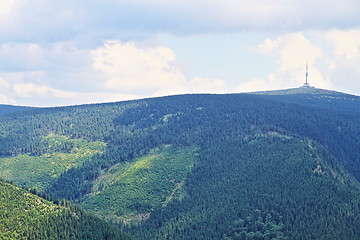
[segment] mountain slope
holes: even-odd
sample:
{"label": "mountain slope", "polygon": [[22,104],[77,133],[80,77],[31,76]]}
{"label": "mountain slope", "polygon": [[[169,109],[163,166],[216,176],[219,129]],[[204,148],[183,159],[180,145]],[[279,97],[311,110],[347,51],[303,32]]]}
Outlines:
{"label": "mountain slope", "polygon": [[6,105],[0,104],[0,115],[2,115],[18,112],[34,109],[35,108],[28,107],[18,106]]}
{"label": "mountain slope", "polygon": [[[139,233],[144,227],[147,231],[138,237],[144,239],[220,239],[224,237],[228,239],[262,239],[269,237],[280,239],[356,239],[360,236],[359,232],[351,233],[360,226],[359,212],[360,194],[348,190],[344,183],[348,180],[329,164],[325,156],[311,143],[294,138],[277,134],[269,133],[244,142],[235,141],[217,144],[215,148],[209,148],[200,153],[200,165],[189,178],[186,184],[186,191],[188,196],[181,201],[175,201],[167,208],[158,210],[140,227],[134,229]],[[266,218],[274,219],[272,223],[278,225],[273,229],[267,227]]]}
{"label": "mountain slope", "polygon": [[[322,239],[356,239],[359,235],[359,208],[360,150],[359,97],[318,89],[295,89],[276,92],[251,94],[199,95],[183,95],[107,104],[100,104],[36,110],[3,117],[0,126],[0,177],[9,177],[19,184],[29,187],[39,186],[53,196],[74,201],[101,217],[113,222],[142,239],[204,239],[239,238],[258,239],[262,236],[281,239],[300,239],[304,237]],[[35,179],[30,177],[29,171],[39,173]],[[22,165],[18,172],[8,171]],[[44,164],[33,164],[38,161]]]}
{"label": "mountain slope", "polygon": [[73,167],[81,165],[94,155],[101,153],[105,150],[106,144],[100,141],[88,142],[81,139],[71,139],[65,136],[54,134],[50,134],[43,138],[41,144],[46,145],[47,151],[38,156],[30,153],[22,154],[15,156],[1,158],[0,167],[1,176],[9,180],[15,180],[16,183],[26,188],[37,188],[37,190],[43,191],[54,182],[58,175]]}
{"label": "mountain slope", "polygon": [[279,100],[285,102],[316,107],[327,108],[339,110],[344,111],[360,111],[360,100],[359,96],[352,95],[339,92],[320,89],[314,88],[293,88],[295,89],[278,90],[272,91],[256,92],[252,94],[256,94],[266,96],[270,98]]}
{"label": "mountain slope", "polygon": [[182,198],[174,194],[182,186],[188,173],[190,172],[194,164],[197,155],[195,149],[190,147],[177,149],[168,145],[152,151],[147,155],[138,159],[131,163],[117,164],[105,171],[97,178],[92,192],[81,204],[87,210],[92,211],[106,219],[118,222],[131,223],[140,221],[146,219],[154,209],[163,207],[174,198]]}
{"label": "mountain slope", "polygon": [[284,112],[278,111],[279,117],[273,119],[277,121],[269,121],[270,124],[280,126],[290,131],[309,138],[314,139],[319,142],[329,150],[353,176],[360,180],[360,167],[359,134],[360,134],[359,127],[355,119],[360,117],[360,97],[327,90],[317,89],[306,89],[300,88],[278,91],[273,91],[262,93],[257,93],[262,95],[264,101],[290,104],[293,110]]}
{"label": "mountain slope", "polygon": [[85,212],[76,206],[63,201],[59,204],[55,204],[30,193],[25,190],[0,180],[0,238],[3,239],[133,239],[122,233],[115,227]]}

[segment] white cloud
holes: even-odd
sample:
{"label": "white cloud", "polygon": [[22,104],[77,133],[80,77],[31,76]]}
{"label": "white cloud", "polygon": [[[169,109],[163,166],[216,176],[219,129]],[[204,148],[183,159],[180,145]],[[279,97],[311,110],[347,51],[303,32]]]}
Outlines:
{"label": "white cloud", "polygon": [[359,43],[360,35],[360,31],[354,29],[347,31],[333,30],[326,32],[323,36],[327,42],[328,42],[332,45],[334,49],[333,54],[334,52],[334,57],[339,58],[344,58],[345,60],[349,60],[360,57],[359,53],[360,41]]}
{"label": "white cloud", "polygon": [[[127,94],[112,93],[102,92],[86,92],[66,91],[55,89],[45,85],[40,85],[32,83],[22,83],[18,84],[14,84],[13,89],[18,98],[25,99],[24,104],[26,101],[26,99],[37,99],[41,104],[35,106],[53,106],[51,102],[57,102],[57,106],[61,105],[76,104],[80,104],[102,102],[111,102],[127,100],[135,99],[139,98],[135,95]],[[47,100],[45,102],[41,100]]]}
{"label": "white cloud", "polygon": [[0,72],[0,77],[2,77],[8,85],[8,87],[12,86],[17,83],[40,83],[44,81],[44,76],[47,74],[43,71],[24,71],[22,72]]}
{"label": "white cloud", "polygon": [[44,51],[40,45],[33,43],[5,43],[0,46],[0,62],[2,62],[1,68],[8,70],[6,71],[13,70],[17,70],[21,69],[23,71],[26,69],[36,70],[41,68],[47,65],[47,61],[44,58]]}
{"label": "white cloud", "polygon": [[0,72],[0,87],[7,90],[0,93],[12,99],[16,99],[19,104],[40,106],[51,105],[78,104],[82,103],[126,100],[152,96],[153,97],[167,95],[198,92],[205,93],[219,93],[224,92],[225,81],[212,78],[196,78],[187,80],[176,58],[175,54],[171,49],[163,47],[138,47],[133,42],[107,41],[104,45],[92,51],[80,50],[71,42],[63,42],[42,46],[34,43],[14,44],[3,44],[0,49],[0,60],[8,71]]}
{"label": "white cloud", "polygon": [[333,30],[316,32],[314,33],[321,43],[327,46],[329,50],[326,57],[327,63],[329,69],[334,69],[337,65],[341,65],[345,62],[349,63],[352,62],[360,62],[360,29],[342,30],[335,29]]}
{"label": "white cloud", "polygon": [[43,97],[49,97],[53,96],[62,97],[69,97],[69,95],[65,92],[60,91],[49,87],[44,85],[37,85],[33,83],[17,83],[13,85],[13,88],[15,92],[18,96],[22,98]]}
{"label": "white cloud", "polygon": [[280,35],[276,40],[267,39],[254,50],[260,53],[269,56],[277,62],[278,66],[276,72],[270,73],[267,79],[254,79],[237,87],[237,91],[251,91],[290,88],[301,86],[305,79],[305,64],[307,60],[309,64],[309,80],[310,84],[318,88],[333,89],[354,94],[359,95],[360,91],[360,29],[341,30],[337,29],[333,29],[325,31],[313,31],[307,32],[307,37],[301,32]]}
{"label": "white cloud", "polygon": [[329,75],[331,76],[331,80],[338,90],[356,94],[360,93],[360,54],[360,29],[342,30],[333,29],[335,30],[324,31],[318,32],[315,34],[319,41],[328,48],[325,61],[329,70]]}
{"label": "white cloud", "polygon": [[309,65],[309,79],[310,84],[319,88],[325,88],[327,89],[332,88],[332,84],[327,77],[323,75],[318,66],[318,62],[323,58],[323,50],[316,46],[305,37],[303,33],[297,32],[299,33],[291,33],[282,35],[274,40],[267,39],[257,47],[257,52],[274,57],[279,66],[275,73],[270,73],[267,80],[254,79],[248,83],[242,84],[237,87],[237,91],[248,91],[265,90],[291,88],[301,86],[305,81],[305,66],[307,62]]}
{"label": "white cloud", "polygon": [[[0,87],[4,87],[0,93],[10,99],[51,98],[67,102],[74,98],[74,103],[78,103],[90,96],[100,100],[101,95],[108,95],[107,99],[121,99],[198,92],[225,93],[225,81],[208,76],[208,69],[217,67],[213,61],[207,61],[201,51],[221,51],[206,39],[212,33],[218,34],[242,32],[245,40],[239,43],[239,50],[251,41],[258,42],[254,35],[263,39],[264,34],[282,34],[277,38],[268,39],[256,48],[257,52],[267,56],[278,64],[278,68],[273,70],[266,78],[255,78],[247,83],[238,86],[237,91],[274,89],[300,86],[304,81],[305,63],[309,61],[310,83],[316,87],[329,88],[341,86],[344,90],[360,88],[360,76],[359,35],[360,17],[359,13],[360,2],[356,0],[330,1],[290,0],[256,0],[252,1],[238,0],[170,0],[126,0],[86,1],[2,0],[0,11],[0,75]],[[162,38],[153,37],[161,33],[175,34],[174,38],[182,39],[178,35],[195,34],[197,38],[204,40],[204,48],[200,50],[188,45],[180,47],[170,40],[165,44],[173,48],[160,47]],[[230,57],[233,51],[220,56],[226,61],[211,75],[221,78],[235,79],[235,70],[230,69],[229,59],[247,61],[241,58]],[[181,64],[192,65],[187,72],[183,70],[176,57],[174,50],[180,59],[179,48],[181,52]],[[184,62],[186,52],[194,51],[196,57]],[[232,49],[236,40],[222,43]],[[148,47],[143,43],[156,42],[158,47]],[[245,29],[255,34],[248,39]],[[103,39],[119,39],[119,41],[108,41],[102,44]],[[283,34],[288,31],[302,31],[297,33]],[[188,36],[182,36],[185,42],[189,40]],[[196,70],[189,74],[191,68]],[[221,73],[224,68],[227,73]],[[322,29],[312,31],[308,29]],[[206,76],[201,78],[192,76]]]}
{"label": "white cloud", "polygon": [[4,79],[5,78],[0,77],[0,104],[16,104],[16,101],[9,96],[8,97],[9,89],[11,86],[11,84]]}
{"label": "white cloud", "polygon": [[100,74],[91,67],[92,62],[90,54],[90,50],[80,49],[76,46],[74,42],[59,42],[50,44],[24,43],[5,43],[0,46],[0,75],[9,82],[14,83],[29,83],[46,84],[58,89],[62,89],[71,90],[75,88],[85,91],[98,91],[101,81]]}
{"label": "white cloud", "polygon": [[236,92],[252,92],[259,91],[274,90],[277,88],[275,87],[274,87],[270,81],[266,81],[259,79],[258,79],[255,78],[250,81],[239,85],[236,88]]}
{"label": "white cloud", "polygon": [[189,92],[194,93],[225,93],[225,87],[226,83],[224,80],[213,78],[204,78],[196,77],[191,80],[188,84],[188,86]]}
{"label": "white cloud", "polygon": [[356,0],[329,1],[325,0],[254,0],[250,1],[240,0],[175,0],[171,1],[165,0],[150,1],[146,0],[125,0],[119,1],[112,0],[102,1],[98,0],[90,1],[80,0],[76,1],[68,0],[57,1],[29,0],[2,0],[0,14],[0,41],[33,41],[52,42],[72,40],[79,37],[84,40],[86,36],[96,36],[100,39],[118,38],[123,35],[126,40],[129,33],[135,36],[152,33],[164,32],[180,34],[186,34],[236,32],[245,30],[288,31],[301,31],[309,29],[327,29],[335,27],[342,29],[360,26],[360,17],[359,13],[360,2]]}
{"label": "white cloud", "polygon": [[224,91],[224,81],[218,79],[204,78],[195,78],[188,82],[177,62],[175,54],[171,49],[163,47],[148,48],[140,48],[131,42],[123,43],[119,41],[107,41],[104,46],[92,52],[94,62],[93,67],[103,72],[106,76],[105,85],[107,89],[125,92],[131,92],[135,91],[145,93],[154,96],[176,94],[194,92],[215,92]]}
{"label": "white cloud", "polygon": [[92,52],[94,62],[93,67],[104,72],[107,77],[105,85],[108,89],[114,89],[124,91],[132,91],[136,90],[141,91],[160,91],[164,89],[169,90],[173,90],[181,88],[186,82],[186,81],[180,69],[176,64],[176,57],[172,50],[163,47],[149,48],[137,48],[134,43],[123,43],[119,41],[107,41],[104,46]]}
{"label": "white cloud", "polygon": [[17,104],[15,100],[8,97],[8,96],[0,94],[0,104],[6,104],[13,105]]}
{"label": "white cloud", "polygon": [[7,18],[11,17],[17,9],[21,5],[23,1],[19,0],[3,0],[1,1],[0,16],[0,20],[5,21],[6,21]]}
{"label": "white cloud", "polygon": [[4,79],[0,77],[0,88],[3,89],[8,89],[10,86],[10,84],[4,80]]}
{"label": "white cloud", "polygon": [[18,23],[20,19],[24,17],[24,16],[21,12],[21,8],[24,4],[26,0],[1,0],[0,15],[0,42],[7,42],[11,39],[20,37],[20,32],[25,30],[23,26],[19,26],[19,24]]}

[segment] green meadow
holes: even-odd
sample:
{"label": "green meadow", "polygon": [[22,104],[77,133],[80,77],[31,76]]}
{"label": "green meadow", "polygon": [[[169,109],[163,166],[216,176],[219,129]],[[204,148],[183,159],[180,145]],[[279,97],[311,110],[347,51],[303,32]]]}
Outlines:
{"label": "green meadow", "polygon": [[135,223],[148,218],[153,210],[160,207],[165,207],[167,203],[174,198],[181,199],[184,193],[181,188],[185,178],[194,165],[197,155],[197,149],[192,147],[177,148],[167,145],[155,149],[145,156],[138,158],[131,162],[117,164],[102,173],[95,182],[92,192],[88,197],[81,205],[86,209],[90,209],[98,215],[106,219],[116,222],[131,223]]}
{"label": "green meadow", "polygon": [[90,142],[80,139],[71,139],[66,136],[51,134],[45,137],[44,137],[42,142],[45,150],[43,154],[36,156],[29,154],[23,154],[11,157],[4,157],[0,158],[0,177],[9,180],[13,181],[17,184],[26,188],[36,188],[42,191],[58,177],[64,172],[69,169],[85,163],[92,156],[105,150],[106,144],[100,141],[94,142]]}

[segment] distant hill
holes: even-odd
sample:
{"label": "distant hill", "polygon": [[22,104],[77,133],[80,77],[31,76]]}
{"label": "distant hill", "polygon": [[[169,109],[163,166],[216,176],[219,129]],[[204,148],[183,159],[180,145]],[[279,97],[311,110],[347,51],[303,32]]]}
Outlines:
{"label": "distant hill", "polygon": [[6,105],[0,104],[0,115],[1,115],[17,112],[29,110],[34,108],[31,107],[18,106]]}
{"label": "distant hill", "polygon": [[339,92],[320,89],[314,88],[293,88],[295,89],[277,90],[273,91],[255,92],[254,94],[269,96],[271,98],[278,99],[286,102],[317,107],[332,108],[332,109],[343,110],[360,111],[360,97],[358,96],[343,93]]}
{"label": "distant hill", "polygon": [[122,233],[115,227],[85,212],[76,206],[64,201],[57,201],[57,204],[36,196],[25,190],[6,182],[0,180],[0,238],[3,239],[91,239],[133,239]]}
{"label": "distant hill", "polygon": [[360,106],[359,97],[327,90],[298,88],[294,89],[246,94],[227,94],[219,95],[201,94],[181,95],[121,102],[31,110],[2,116],[0,123],[0,176],[27,188],[36,188],[56,198],[66,198],[140,239],[360,239]]}

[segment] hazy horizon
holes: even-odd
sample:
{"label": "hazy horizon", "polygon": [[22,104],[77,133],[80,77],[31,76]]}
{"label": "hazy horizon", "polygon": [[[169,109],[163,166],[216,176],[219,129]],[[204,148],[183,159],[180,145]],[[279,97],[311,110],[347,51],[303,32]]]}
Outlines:
{"label": "hazy horizon", "polygon": [[[42,106],[30,105],[26,105],[6,104],[0,103],[0,105],[4,105],[11,106],[19,107],[40,108],[49,108],[64,107],[79,106],[83,105],[102,104],[109,104],[118,102],[133,101],[146,99],[157,98],[168,97],[173,96],[193,94],[205,94],[203,95],[210,94],[220,95],[225,94],[240,94],[268,92],[275,91],[275,92],[279,91],[283,91],[296,89],[300,89],[302,87],[301,86],[296,88],[276,89],[272,90],[256,91],[241,92],[223,93],[190,93],[166,95],[151,97],[146,97],[130,99],[116,101],[112,101],[92,102],[75,104],[63,105]],[[315,87],[311,89],[314,89],[329,91],[333,91],[338,92],[340,91],[327,89],[323,89]],[[360,97],[360,95],[352,94],[344,92],[339,92],[344,94],[352,95],[355,96]]]}

